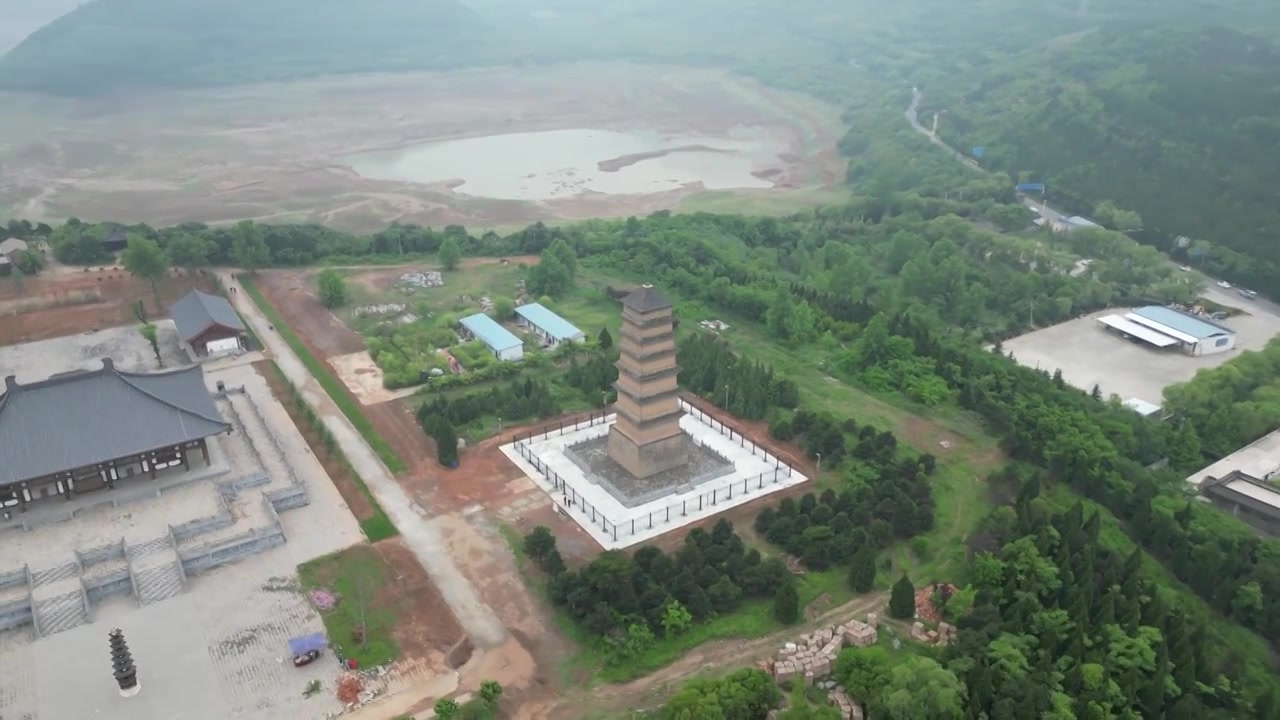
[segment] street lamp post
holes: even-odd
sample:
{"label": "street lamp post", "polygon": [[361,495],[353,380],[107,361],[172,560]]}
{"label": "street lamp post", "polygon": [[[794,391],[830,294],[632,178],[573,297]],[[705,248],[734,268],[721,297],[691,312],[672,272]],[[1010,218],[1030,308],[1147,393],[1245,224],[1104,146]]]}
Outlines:
{"label": "street lamp post", "polygon": [[497,418],[498,422],[498,432],[501,433],[503,429],[503,421],[501,417],[500,416]]}
{"label": "street lamp post", "polygon": [[725,386],[725,392],[724,409],[729,410],[729,402],[731,387],[728,383]]}
{"label": "street lamp post", "polygon": [[821,470],[822,454],[819,452],[815,453],[817,460],[817,476],[820,476]]}

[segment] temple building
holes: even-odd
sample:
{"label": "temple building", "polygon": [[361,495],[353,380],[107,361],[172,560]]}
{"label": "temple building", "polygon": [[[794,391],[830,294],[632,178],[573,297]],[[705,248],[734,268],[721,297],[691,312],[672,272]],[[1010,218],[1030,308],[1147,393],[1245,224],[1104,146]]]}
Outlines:
{"label": "temple building", "polygon": [[678,389],[673,306],[653,285],[645,285],[623,300],[618,380],[613,384],[618,396],[615,404],[616,420],[608,435],[608,455],[636,478],[645,478],[687,464],[689,460],[689,439],[680,426],[681,411]]}
{"label": "temple building", "polygon": [[74,495],[111,488],[133,477],[155,480],[159,470],[179,467],[190,471],[193,452],[198,451],[203,464],[210,465],[208,438],[231,430],[231,425],[222,419],[206,386],[200,365],[162,373],[131,373],[116,369],[111,359],[103,359],[101,369],[63,374],[31,384],[19,384],[14,376],[6,377],[4,392],[0,397],[0,508],[17,507],[25,512],[29,503],[60,496],[68,500]]}

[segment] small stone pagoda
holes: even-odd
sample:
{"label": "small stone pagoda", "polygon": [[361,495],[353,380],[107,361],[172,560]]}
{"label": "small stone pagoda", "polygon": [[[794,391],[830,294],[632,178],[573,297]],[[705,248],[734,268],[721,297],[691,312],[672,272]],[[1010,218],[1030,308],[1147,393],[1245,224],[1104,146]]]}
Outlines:
{"label": "small stone pagoda", "polygon": [[678,424],[683,413],[679,405],[673,307],[670,301],[650,285],[646,284],[623,299],[623,306],[618,380],[613,384],[618,396],[615,404],[616,420],[608,435],[608,456],[637,478],[646,478],[689,463],[689,439]]}

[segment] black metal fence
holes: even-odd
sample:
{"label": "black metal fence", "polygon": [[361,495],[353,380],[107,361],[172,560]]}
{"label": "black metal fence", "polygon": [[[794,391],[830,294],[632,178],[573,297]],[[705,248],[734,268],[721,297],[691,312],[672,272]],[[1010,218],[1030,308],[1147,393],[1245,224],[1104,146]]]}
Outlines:
{"label": "black metal fence", "polygon": [[518,453],[551,483],[553,490],[562,496],[558,504],[562,512],[580,514],[608,534],[614,541],[673,523],[678,524],[691,513],[699,513],[707,509],[790,479],[794,473],[793,468],[740,434],[682,400],[681,407],[700,422],[751,451],[753,455],[773,459],[774,467],[753,477],[735,480],[730,484],[699,493],[696,497],[681,500],[656,510],[640,513],[627,519],[611,518],[584,498],[569,482],[541,460],[532,450],[530,443],[609,422],[613,415],[602,412],[572,423],[561,423],[515,438],[514,447]]}

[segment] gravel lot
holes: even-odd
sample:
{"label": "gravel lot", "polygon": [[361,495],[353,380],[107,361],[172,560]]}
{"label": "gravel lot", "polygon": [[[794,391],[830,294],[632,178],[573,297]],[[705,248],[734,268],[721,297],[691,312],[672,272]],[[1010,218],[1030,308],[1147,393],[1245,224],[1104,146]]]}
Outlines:
{"label": "gravel lot", "polygon": [[1159,405],[1163,403],[1163,390],[1170,385],[1189,380],[1199,370],[1218,366],[1239,355],[1241,351],[1261,349],[1280,332],[1280,313],[1268,303],[1244,300],[1232,292],[1211,287],[1203,294],[1213,301],[1239,308],[1245,312],[1224,322],[1238,333],[1236,349],[1229,352],[1199,357],[1191,357],[1176,352],[1156,350],[1148,345],[1130,342],[1102,328],[1096,318],[1117,313],[1122,314],[1129,309],[1111,309],[1020,336],[1002,344],[1006,353],[1012,352],[1017,361],[1024,366],[1049,370],[1061,369],[1064,378],[1069,384],[1089,392],[1097,384],[1105,395],[1116,394],[1123,399],[1138,398]]}

